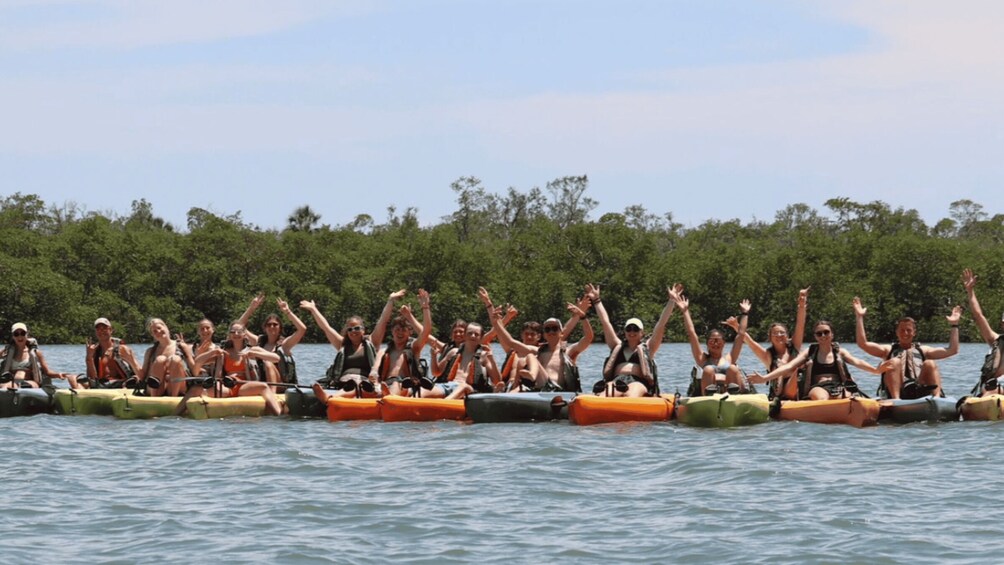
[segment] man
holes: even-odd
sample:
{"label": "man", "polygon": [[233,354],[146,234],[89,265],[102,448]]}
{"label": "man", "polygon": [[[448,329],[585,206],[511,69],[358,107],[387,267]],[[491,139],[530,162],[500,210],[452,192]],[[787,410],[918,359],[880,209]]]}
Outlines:
{"label": "man", "polygon": [[88,337],[86,351],[86,359],[87,379],[79,383],[86,388],[116,388],[124,386],[126,380],[138,373],[138,367],[134,366],[135,358],[129,347],[113,336],[113,327],[110,321],[103,316],[94,321],[94,328],[96,339],[96,344]]}
{"label": "man", "polygon": [[919,344],[914,341],[917,330],[916,321],[908,316],[898,320],[896,328],[897,342],[889,345],[881,345],[867,341],[864,325],[864,317],[867,312],[858,297],[854,297],[853,302],[856,318],[856,344],[864,351],[873,356],[893,361],[892,366],[882,374],[882,382],[879,389],[879,395],[885,394],[889,399],[915,399],[930,395],[943,396],[940,371],[935,361],[955,355],[959,348],[959,321],[961,317],[961,308],[957,305],[946,319],[950,325],[950,339],[948,348],[934,347]]}
{"label": "man", "polygon": [[[971,393],[978,396],[1004,393],[999,379],[1004,373],[1004,352],[1002,335],[994,331],[983,313],[975,292],[977,277],[970,269],[965,268],[962,275],[962,281],[967,294],[971,312],[974,320],[984,340],[991,348],[986,356],[981,370],[980,381]],[[1000,323],[1004,327],[1004,318]]]}
{"label": "man", "polygon": [[[515,341],[501,322],[485,288],[479,288],[479,295],[488,310],[495,331],[503,348],[510,350],[516,355],[528,359],[527,368],[520,370],[512,378],[516,379],[511,385],[510,390],[516,392],[523,390],[581,392],[576,361],[579,355],[588,348],[594,337],[593,328],[584,315],[591,303],[590,295],[585,294],[578,304],[567,304],[572,316],[565,331],[559,318],[549,318],[542,326],[544,342],[537,345],[528,344],[525,339],[521,342]],[[569,348],[566,340],[568,335],[581,320],[583,327],[583,338]]]}
{"label": "man", "polygon": [[[407,386],[426,376],[420,365],[421,353],[427,342],[431,331],[431,318],[428,292],[420,288],[418,295],[424,319],[420,325],[408,305],[401,307],[400,312],[391,322],[391,331],[392,341],[379,352],[370,376],[378,381],[385,387],[384,394],[407,395],[409,390]],[[413,328],[420,333],[417,339],[412,338]]]}

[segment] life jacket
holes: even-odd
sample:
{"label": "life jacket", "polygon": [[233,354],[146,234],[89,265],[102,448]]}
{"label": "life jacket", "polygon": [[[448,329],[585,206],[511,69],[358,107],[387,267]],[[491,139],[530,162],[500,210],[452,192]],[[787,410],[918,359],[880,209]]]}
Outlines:
{"label": "life jacket", "polygon": [[[262,377],[263,373],[260,373],[258,363],[252,362],[246,358],[244,360],[244,381],[264,381]],[[225,376],[224,371],[226,363],[226,357],[217,362],[215,368],[215,377],[219,379]],[[229,356],[229,352],[224,354]]]}
{"label": "life jacket", "polygon": [[[31,375],[30,380],[34,381],[40,386],[44,386],[51,385],[51,379],[46,375],[42,375],[37,355],[37,341],[33,338],[29,338],[26,345],[29,355],[29,368]],[[4,346],[3,355],[3,364],[0,374],[12,373],[11,369],[14,363],[14,348],[12,344],[8,344]]]}
{"label": "life jacket", "polygon": [[[458,355],[454,355],[438,375],[434,375],[436,383],[443,383],[447,382],[459,354]],[[451,351],[459,349],[457,345],[451,343],[441,351],[439,357],[439,362],[441,363]]]}
{"label": "life jacket", "polygon": [[980,380],[974,388],[971,394],[975,395],[979,394],[986,382],[994,379],[999,368],[1004,354],[1004,334],[1001,334],[995,339],[986,355],[980,371]]}
{"label": "life jacket", "polygon": [[[178,355],[183,360],[185,367],[185,376],[189,377],[193,376],[192,367],[189,363],[188,356],[184,354],[178,341],[172,340],[175,345],[175,355]],[[144,379],[149,377],[149,372],[150,366],[158,353],[159,343],[155,342],[153,346],[153,352],[145,357],[143,367],[143,371]],[[137,382],[137,389],[143,387],[142,381]],[[217,369],[221,368],[224,363],[217,363]],[[167,384],[162,383],[161,387]]]}
{"label": "life jacket", "polygon": [[[282,338],[276,344],[274,351],[279,357],[276,366],[282,382],[290,384],[298,384],[295,361],[292,355],[287,355],[282,345],[286,338]],[[264,364],[264,360],[257,360],[259,373],[263,375],[266,374]],[[258,340],[259,347],[264,347],[267,343],[267,336],[261,335]]]}
{"label": "life jacket", "polygon": [[[473,385],[474,391],[484,393],[493,391],[492,385],[485,373],[482,365],[480,352],[476,352],[472,358],[469,365],[473,364]],[[458,361],[464,353],[460,350],[457,354],[451,367],[447,382],[453,381],[459,371],[460,364]],[[470,370],[468,370],[468,380],[471,380]]]}
{"label": "life jacket", "polygon": [[[797,378],[799,390],[803,386],[805,375],[804,368],[798,368],[795,375],[773,380],[770,384],[770,388],[768,393],[770,398],[778,397],[782,395],[782,388],[785,380],[792,378]],[[781,365],[781,356],[776,352],[775,348],[772,346],[767,349],[771,359],[768,372],[775,370]],[[786,345],[787,347],[786,351],[790,360],[797,356],[799,352],[789,340]]]}
{"label": "life jacket", "polygon": [[[402,352],[409,367],[409,372],[412,377],[421,378],[423,379],[427,377],[428,367],[425,363],[419,363],[419,359],[415,356],[413,346],[417,338],[409,338]],[[388,369],[389,358],[388,354],[396,349],[395,345],[392,341],[388,346],[381,358],[380,365],[378,372],[382,381],[387,378],[386,372]]]}
{"label": "life jacket", "polygon": [[[338,383],[342,376],[344,371],[344,361],[347,354],[347,349],[349,342],[347,338],[343,342],[343,347],[337,354],[333,363],[326,372],[326,380],[328,386],[332,386]],[[371,370],[376,360],[377,352],[375,347],[369,339],[364,339],[362,343],[369,367],[367,374]]]}
{"label": "life jacket", "polygon": [[[559,349],[559,353],[562,361],[562,369],[565,383],[563,388],[559,386],[549,379],[542,390],[545,392],[572,392],[581,393],[581,387],[579,370],[568,354],[566,344],[562,342]],[[549,345],[545,342],[538,346],[538,354],[549,351]]]}
{"label": "life jacket", "polygon": [[[887,360],[899,357],[905,353],[913,359],[912,363],[902,362],[903,380],[903,387],[918,380],[921,367],[926,358],[918,342],[914,342],[908,352],[902,348],[900,344],[897,342],[892,344],[891,349],[886,358]],[[884,379],[880,379],[880,383],[877,392],[877,396],[888,396],[888,392],[886,389]],[[915,367],[915,371],[910,370],[911,366]]]}
{"label": "life jacket", "polygon": [[[134,376],[135,372],[132,367],[120,356],[121,339],[117,338],[111,338],[112,344],[112,360],[118,367],[122,375],[121,380],[124,380]],[[100,360],[107,351],[103,350],[99,346],[94,353],[93,360],[95,368],[100,372]],[[98,380],[109,380],[102,378],[99,373]]]}
{"label": "life jacket", "polygon": [[[642,373],[642,380],[650,382],[650,391],[655,397],[660,394],[657,377],[657,367],[654,360],[649,353],[646,342],[643,340],[636,349]],[[627,362],[623,349],[626,342],[622,341],[618,345],[613,348],[604,362],[602,375],[605,382],[609,382],[615,379],[617,376],[615,372],[617,365]]]}
{"label": "life jacket", "polygon": [[[807,399],[809,391],[817,384],[814,379],[813,370],[819,350],[819,343],[814,343],[808,348],[807,360],[804,366],[804,379],[799,394],[800,399]],[[845,362],[840,354],[840,347],[838,342],[832,342],[832,350],[837,370],[837,376],[840,386],[848,382],[853,382]]]}

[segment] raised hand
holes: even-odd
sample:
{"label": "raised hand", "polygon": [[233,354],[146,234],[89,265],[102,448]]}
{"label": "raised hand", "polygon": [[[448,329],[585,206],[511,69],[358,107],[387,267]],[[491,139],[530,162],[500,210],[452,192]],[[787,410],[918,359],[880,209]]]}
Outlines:
{"label": "raised hand", "polygon": [[478,297],[487,308],[492,308],[492,302],[489,295],[488,291],[483,287],[478,287]]}
{"label": "raised hand", "polygon": [[399,300],[405,296],[407,292],[406,288],[393,292],[389,296],[389,301],[395,301]]}
{"label": "raised hand", "polygon": [[683,295],[684,287],[681,283],[676,283],[667,289],[667,294],[669,299],[678,304],[680,299]]}
{"label": "raised hand", "polygon": [[585,318],[585,313],[580,305],[573,304],[569,302],[566,306],[566,308],[573,316],[577,316],[581,318]]}
{"label": "raised hand", "polygon": [[677,308],[681,310],[681,312],[686,312],[689,308],[689,299],[681,294],[677,297],[676,301]]}
{"label": "raised hand", "polygon": [[744,299],[739,305],[741,314],[748,314],[751,309],[751,303],[748,299]]}
{"label": "raised hand", "polygon": [[301,300],[299,307],[310,311],[314,311],[317,309],[314,300]]}
{"label": "raised hand", "polygon": [[592,283],[588,283],[585,287],[585,292],[587,296],[589,296],[592,301],[600,300],[600,289],[599,285],[593,285]]}
{"label": "raised hand", "polygon": [[852,301],[852,302],[856,316],[860,316],[861,317],[865,316],[867,312],[867,308],[863,307],[861,301],[859,297],[855,296]]}
{"label": "raised hand", "polygon": [[260,307],[263,303],[265,298],[265,293],[261,292],[252,299],[251,303],[252,307],[256,309]]}
{"label": "raised hand", "polygon": [[424,289],[419,289],[418,294],[418,299],[420,307],[423,309],[430,307],[430,296],[428,292]]}
{"label": "raised hand", "polygon": [[412,313],[410,305],[406,304],[400,307],[399,311],[401,315],[406,317],[412,315]]}
{"label": "raised hand", "polygon": [[946,318],[950,325],[958,325],[961,318],[962,310],[960,306],[957,305],[952,308],[952,313],[948,316]]}
{"label": "raised hand", "polygon": [[739,327],[739,322],[735,316],[732,316],[727,319],[721,322],[722,325],[725,325],[731,328],[738,333]]}
{"label": "raised hand", "polygon": [[88,337],[86,342],[87,356],[88,359],[92,359],[94,354],[98,348],[98,343],[92,341],[90,337]]}
{"label": "raised hand", "polygon": [[811,286],[805,288],[800,290],[798,296],[798,303],[799,307],[807,305],[807,297]]}
{"label": "raised hand", "polygon": [[281,312],[288,314],[290,311],[289,307],[286,301],[285,301],[281,299],[277,299],[276,302],[277,306]]}
{"label": "raised hand", "polygon": [[588,311],[592,303],[588,294],[584,294],[576,303],[577,308],[583,312],[582,318],[584,316],[584,312]]}
{"label": "raised hand", "polygon": [[970,268],[965,268],[962,274],[962,282],[967,293],[972,292],[976,285],[977,277]]}

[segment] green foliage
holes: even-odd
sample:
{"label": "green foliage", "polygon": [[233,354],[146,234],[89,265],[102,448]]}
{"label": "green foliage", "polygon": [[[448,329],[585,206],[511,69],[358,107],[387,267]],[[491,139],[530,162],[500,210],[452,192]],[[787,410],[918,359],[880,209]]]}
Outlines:
{"label": "green foliage", "polygon": [[[604,303],[616,327],[632,316],[653,325],[665,304],[667,285],[684,283],[698,331],[704,333],[737,312],[740,299],[752,300],[751,333],[762,339],[771,321],[793,324],[798,290],[811,285],[809,320],[831,319],[841,340],[853,340],[854,318],[850,299],[859,295],[869,309],[867,328],[873,341],[891,340],[896,319],[907,314],[917,319],[923,341],[945,341],[947,334],[944,317],[966,298],[958,279],[963,266],[972,268],[980,277],[979,293],[985,313],[994,322],[1004,308],[1004,253],[1004,215],[992,215],[976,203],[963,199],[952,204],[949,217],[928,228],[914,210],[894,209],[882,202],[858,203],[842,197],[826,201],[829,216],[801,203],[786,205],[770,223],[711,220],[685,231],[669,211],[658,215],[635,203],[595,220],[589,217],[598,204],[586,195],[589,180],[583,175],[552,180],[544,189],[490,191],[475,177],[462,177],[452,184],[457,209],[437,225],[421,226],[415,208],[400,213],[391,206],[384,224],[365,214],[343,226],[320,225],[320,217],[307,204],[290,211],[282,231],[262,230],[241,221],[240,212],[227,216],[192,207],[183,232],[159,218],[146,200],[135,201],[128,217],[82,214],[74,203],[48,207],[38,196],[17,194],[0,198],[0,278],[0,319],[5,333],[12,322],[25,321],[43,341],[82,341],[96,317],[112,318],[118,334],[133,342],[149,339],[144,328],[147,317],[162,317],[175,332],[190,333],[203,316],[223,325],[238,317],[254,294],[264,292],[270,299],[250,323],[256,327],[280,297],[296,308],[301,300],[314,300],[336,329],[354,314],[373,325],[391,291],[410,289],[406,302],[416,307],[415,292],[422,287],[432,294],[435,333],[443,338],[455,318],[487,323],[476,289],[485,285],[497,303],[511,303],[521,310],[516,322],[566,316],[565,304],[576,299],[587,281],[601,286]],[[683,340],[683,326],[675,316],[668,327],[669,339]],[[963,337],[979,339],[973,324],[963,321]],[[308,318],[308,340],[325,340]]]}

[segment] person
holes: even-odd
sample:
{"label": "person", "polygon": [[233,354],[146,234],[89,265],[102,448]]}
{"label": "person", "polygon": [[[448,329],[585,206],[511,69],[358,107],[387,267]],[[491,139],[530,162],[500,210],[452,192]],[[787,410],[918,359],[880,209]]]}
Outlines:
{"label": "person", "polygon": [[336,389],[335,396],[351,397],[359,395],[370,397],[376,397],[380,395],[376,380],[372,376],[379,345],[384,339],[386,325],[395,307],[396,302],[405,296],[406,290],[402,289],[390,294],[371,335],[366,335],[366,328],[361,317],[352,316],[347,319],[341,333],[333,329],[313,301],[305,300],[300,302],[300,307],[310,312],[330,343],[338,352],[332,365],[328,370],[328,374],[312,386],[317,398],[324,403],[330,394],[324,391],[325,386]]}
{"label": "person", "polygon": [[755,384],[764,383],[783,378],[804,367],[805,379],[797,399],[808,400],[823,400],[843,398],[850,398],[858,393],[858,387],[848,371],[847,364],[852,365],[867,372],[878,375],[890,368],[894,362],[887,360],[876,367],[856,357],[835,342],[832,325],[829,321],[821,320],[814,325],[815,343],[795,356],[790,360],[764,375],[753,372],[749,377],[749,381]]}
{"label": "person", "polygon": [[11,325],[11,338],[9,342],[0,353],[0,389],[17,388],[36,388],[50,386],[52,378],[67,380],[71,388],[79,388],[75,374],[52,371],[48,366],[43,353],[38,347],[37,340],[29,335],[28,327],[22,321]]}
{"label": "person", "polygon": [[[302,339],[306,333],[306,326],[293,312],[285,301],[277,298],[276,303],[279,310],[293,325],[295,329],[292,335],[282,336],[282,320],[278,313],[270,313],[262,323],[262,335],[257,335],[248,331],[247,336],[260,347],[268,351],[276,353],[280,358],[278,363],[267,363],[259,359],[259,368],[267,382],[296,384],[297,380],[295,365],[295,361],[292,355],[292,350]],[[246,327],[251,316],[264,301],[265,294],[258,294],[251,302],[248,308],[237,322]]]}
{"label": "person", "polygon": [[94,330],[96,341],[87,338],[85,361],[86,369],[86,379],[79,379],[82,388],[119,388],[125,385],[126,381],[135,376],[139,368],[131,365],[127,359],[135,360],[132,350],[118,338],[113,337],[113,327],[110,321],[103,316],[94,321]]}
{"label": "person", "polygon": [[[971,313],[983,339],[990,348],[986,356],[980,371],[980,379],[970,394],[977,395],[1004,394],[1004,384],[999,379],[1004,373],[1004,335],[995,332],[991,327],[983,312],[975,293],[977,277],[970,268],[965,268],[961,278],[966,291]],[[1004,316],[1002,318],[1000,327],[1004,327]]]}
{"label": "person", "polygon": [[188,378],[189,386],[176,411],[177,416],[185,413],[189,399],[201,395],[222,398],[246,396],[260,396],[265,400],[267,413],[281,416],[282,408],[276,395],[269,383],[264,382],[258,368],[257,360],[276,364],[279,360],[279,355],[252,344],[242,323],[234,322],[229,326],[228,335],[222,347],[208,350],[195,358],[193,372],[199,375],[204,364],[213,361],[214,373],[209,379],[193,380]]}
{"label": "person", "polygon": [[883,375],[878,394],[891,399],[914,399],[930,395],[943,396],[941,376],[936,360],[947,358],[957,353],[959,349],[959,323],[961,316],[961,307],[955,306],[946,318],[950,325],[950,340],[947,348],[922,345],[914,341],[917,330],[916,322],[913,318],[905,317],[898,320],[896,326],[897,341],[889,345],[882,345],[868,341],[865,333],[864,320],[867,310],[862,304],[859,297],[854,297],[852,301],[856,318],[856,342],[859,348],[872,356],[895,361]]}
{"label": "person", "polygon": [[[429,344],[434,353],[431,357],[430,370],[436,383],[446,382],[459,353],[465,342],[466,336],[466,330],[468,323],[462,319],[456,319],[452,325],[449,340],[444,342],[430,336]],[[518,310],[511,306],[504,306],[505,314],[502,321],[503,325],[507,325],[514,318],[518,315]],[[493,329],[482,337],[482,343],[487,344],[495,338],[495,330]]]}
{"label": "person", "polygon": [[481,325],[476,323],[469,323],[465,331],[465,341],[463,346],[458,350],[457,357],[447,378],[446,382],[438,382],[430,389],[421,388],[420,393],[423,398],[461,399],[476,389],[481,382],[488,382],[492,388],[501,382],[501,377],[490,345],[483,343],[483,329]]}
{"label": "person", "polygon": [[599,394],[634,397],[657,396],[659,392],[656,367],[654,357],[661,345],[667,323],[683,287],[679,283],[667,289],[669,298],[648,340],[643,339],[644,326],[639,318],[629,318],[624,324],[624,339],[618,337],[602,302],[600,294],[600,287],[589,284],[586,288],[586,292],[601,323],[606,344],[610,350],[610,354],[603,366],[603,380],[594,385],[593,392]]}
{"label": "person", "polygon": [[737,322],[733,316],[722,323],[731,326],[738,332],[730,352],[725,352],[725,336],[723,332],[714,328],[707,334],[706,341],[707,350],[702,350],[696,330],[689,311],[689,300],[680,293],[676,296],[676,304],[681,310],[693,357],[696,364],[694,375],[688,391],[688,396],[701,396],[709,393],[730,391],[741,392],[749,392],[745,377],[737,364],[745,338],[751,304],[745,298],[739,305],[741,311]]}
{"label": "person", "polygon": [[186,378],[191,376],[195,363],[192,354],[192,346],[186,343],[180,334],[171,339],[170,329],[161,318],[151,318],[147,324],[147,329],[154,340],[154,344],[146,350],[142,365],[138,365],[131,350],[120,352],[131,366],[138,367],[136,372],[137,388],[145,388],[146,394],[153,397],[160,396],[180,396],[184,394]]}
{"label": "person", "polygon": [[[199,322],[197,326],[198,343],[193,348],[192,356],[197,359],[199,355],[220,348],[214,341],[215,330],[215,326],[212,321],[207,318],[203,318]],[[215,368],[211,360],[201,366],[199,373],[202,376],[212,376],[215,372]]]}
{"label": "person", "polygon": [[[568,304],[567,308],[573,315],[565,328],[558,318],[550,318],[542,325],[544,342],[532,342],[533,338],[539,340],[540,333],[524,328],[521,341],[515,341],[501,322],[498,309],[494,308],[487,291],[483,287],[479,289],[479,295],[487,310],[495,331],[503,348],[511,352],[515,359],[510,375],[503,375],[503,379],[508,376],[509,392],[519,392],[524,390],[549,392],[554,391],[581,392],[578,368],[576,364],[577,359],[590,345],[595,336],[592,327],[584,312],[591,306],[591,296],[585,293],[577,304]],[[581,320],[583,327],[583,337],[570,348],[567,343],[567,336]]]}
{"label": "person", "polygon": [[[429,294],[423,289],[419,289],[418,296],[424,319],[420,324],[412,312],[410,306],[405,305],[400,308],[400,314],[391,321],[391,342],[378,352],[370,377],[377,379],[381,384],[383,394],[408,395],[422,379],[426,377],[427,368],[422,367],[421,353],[427,343],[431,330],[431,320]],[[412,337],[413,330],[417,330],[420,335],[417,339]]]}
{"label": "person", "polygon": [[[798,354],[802,347],[806,321],[808,288],[800,289],[798,297],[795,330],[793,335],[789,336],[787,328],[784,324],[777,322],[772,323],[768,329],[769,348],[763,348],[747,331],[744,335],[744,342],[765,366],[768,372],[790,361]],[[797,400],[799,393],[799,371],[793,371],[781,378],[771,381],[770,394],[771,398],[778,397],[785,400]]]}

